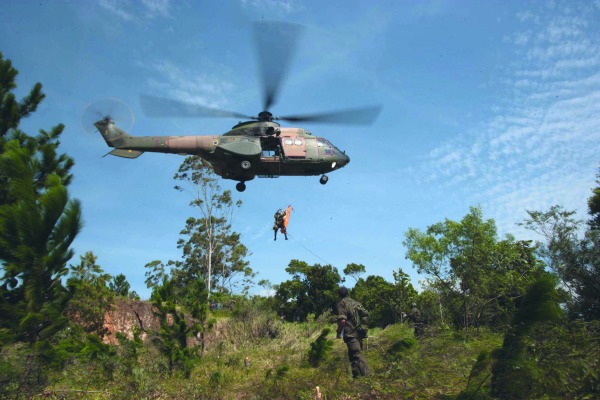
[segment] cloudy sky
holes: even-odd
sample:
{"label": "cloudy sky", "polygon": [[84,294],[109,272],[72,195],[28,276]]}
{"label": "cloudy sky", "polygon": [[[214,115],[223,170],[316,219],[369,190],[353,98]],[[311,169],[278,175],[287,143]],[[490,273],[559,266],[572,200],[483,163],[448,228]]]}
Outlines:
{"label": "cloudy sky", "polygon": [[[223,189],[230,189],[244,204],[234,215],[233,226],[251,253],[248,259],[259,278],[278,283],[289,278],[284,270],[291,259],[336,266],[340,271],[349,263],[364,263],[368,273],[393,281],[392,271],[402,267],[416,286],[420,279],[405,256],[402,240],[409,227],[423,229],[446,218],[460,220],[472,206],[482,206],[485,219],[495,219],[501,237],[508,233],[522,239],[535,237],[515,224],[524,220],[527,210],[546,210],[557,203],[586,217],[586,202],[600,166],[600,1],[380,1],[376,2],[244,0],[236,1],[103,0],[87,1],[3,1],[0,28],[0,50],[19,71],[17,95],[21,97],[39,80],[48,96],[37,112],[21,126],[31,134],[63,122],[66,126],[60,147],[76,160],[71,195],[82,202],[85,227],[75,242],[74,265],[85,251],[93,251],[104,270],[113,275],[124,272],[134,289],[145,298],[144,265],[153,260],[176,260],[182,256],[175,245],[187,217],[194,215],[189,194],[175,191],[173,177],[183,159],[177,155],[145,154],[134,161],[104,156],[110,150],[84,119],[86,107],[112,97],[130,106],[136,121],[130,129],[126,114],[119,117],[131,135],[183,135],[224,133],[239,121],[228,119],[164,119],[143,115],[139,94],[150,94],[256,115],[262,104],[258,64],[252,28],[255,20],[289,21],[305,26],[288,78],[272,111],[276,114],[300,114],[379,104],[384,108],[373,126],[301,125],[326,138],[352,157],[348,166],[331,174],[328,185],[319,185],[317,177],[287,177],[251,180],[245,193],[234,192],[235,181],[220,180]],[[290,240],[273,242],[271,226],[274,211],[291,203],[294,209],[289,228]]]}

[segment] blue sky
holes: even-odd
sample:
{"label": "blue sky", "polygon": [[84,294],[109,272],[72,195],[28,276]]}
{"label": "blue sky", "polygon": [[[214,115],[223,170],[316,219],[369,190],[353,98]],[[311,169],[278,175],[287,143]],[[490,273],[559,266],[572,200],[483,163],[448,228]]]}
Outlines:
{"label": "blue sky", "polygon": [[[234,192],[235,181],[222,180],[220,185],[245,203],[234,215],[233,226],[251,253],[248,259],[259,278],[278,283],[289,278],[285,269],[291,259],[333,265],[341,271],[349,263],[363,263],[368,273],[393,281],[392,271],[402,267],[416,286],[421,278],[406,259],[402,242],[409,227],[423,229],[446,218],[460,220],[472,206],[481,205],[485,218],[495,219],[501,236],[509,232],[522,239],[535,237],[515,224],[526,218],[526,210],[545,210],[557,203],[584,216],[600,161],[600,1],[359,1],[203,1],[5,1],[1,2],[0,49],[19,71],[17,95],[22,98],[38,80],[48,96],[35,114],[21,125],[30,135],[59,123],[66,124],[60,147],[76,160],[71,195],[82,202],[85,227],[74,243],[76,265],[81,254],[93,250],[102,268],[112,275],[123,273],[142,298],[150,295],[144,284],[145,263],[182,257],[175,245],[187,217],[194,215],[188,194],[175,191],[173,176],[183,160],[182,156],[146,153],[134,161],[104,156],[109,150],[99,136],[84,132],[80,118],[87,105],[100,99],[116,98],[128,104],[136,116],[130,135],[221,134],[239,121],[230,119],[158,119],[143,115],[138,95],[149,94],[203,104],[252,115],[260,111],[262,100],[251,23],[260,19],[294,22],[306,26],[290,70],[273,114],[299,114],[378,104],[384,109],[373,126],[300,125],[326,138],[352,157],[349,166],[330,174],[329,184],[321,186],[317,177],[287,177],[251,180],[245,193]],[[273,242],[271,230],[274,210],[293,204],[289,240]]]}

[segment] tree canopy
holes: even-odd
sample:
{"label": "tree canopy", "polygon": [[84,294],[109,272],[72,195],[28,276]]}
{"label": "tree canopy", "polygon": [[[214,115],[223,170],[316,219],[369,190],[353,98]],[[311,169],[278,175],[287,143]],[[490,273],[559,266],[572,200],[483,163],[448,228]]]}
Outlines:
{"label": "tree canopy", "polygon": [[304,321],[310,313],[317,316],[332,310],[338,300],[337,291],[341,278],[336,268],[330,265],[323,265],[318,264],[310,265],[306,262],[293,259],[288,265],[286,272],[292,275],[292,279],[283,282],[276,287],[275,302],[279,314],[284,316],[291,321]]}
{"label": "tree canopy", "polygon": [[[522,225],[536,232],[544,238],[544,242],[538,245],[538,255],[545,260],[549,268],[560,278],[562,288],[568,292],[567,305],[571,316],[575,318],[582,318],[586,320],[600,319],[600,231],[593,228],[593,223],[588,224],[589,229],[582,233],[584,226],[584,221],[574,218],[575,212],[566,210],[561,206],[553,206],[547,211],[528,211],[529,217]],[[591,214],[592,220],[595,216]]]}
{"label": "tree canopy", "polygon": [[175,267],[171,272],[174,276],[178,274],[181,281],[189,279],[196,280],[202,277],[210,291],[214,288],[231,292],[237,289],[248,291],[248,284],[255,275],[245,258],[248,254],[248,249],[240,242],[240,234],[232,231],[231,222],[235,208],[241,207],[242,201],[234,202],[229,190],[222,191],[217,177],[209,163],[199,157],[187,157],[180,167],[174,178],[181,183],[174,187],[180,191],[192,194],[190,205],[200,215],[188,218],[177,245],[183,252],[183,260],[171,262]]}
{"label": "tree canopy", "polygon": [[374,326],[379,326],[383,327],[403,320],[403,312],[409,310],[411,302],[417,302],[418,294],[408,279],[408,275],[400,269],[394,272],[395,283],[388,282],[383,278],[379,276],[368,276],[366,279],[360,278],[354,287],[352,295],[357,301],[361,302],[370,313],[370,319],[369,323]]}
{"label": "tree canopy", "polygon": [[483,220],[482,209],[472,206],[470,212],[459,222],[448,220],[429,226],[425,232],[412,228],[407,232],[404,243],[407,248],[406,258],[412,261],[419,273],[424,273],[428,278],[427,285],[443,296],[447,313],[456,325],[464,328],[468,334],[469,327],[487,324],[508,323],[507,318],[514,309],[516,300],[523,295],[526,288],[542,272],[543,266],[535,257],[529,242],[517,241],[510,235],[499,242],[494,220]]}

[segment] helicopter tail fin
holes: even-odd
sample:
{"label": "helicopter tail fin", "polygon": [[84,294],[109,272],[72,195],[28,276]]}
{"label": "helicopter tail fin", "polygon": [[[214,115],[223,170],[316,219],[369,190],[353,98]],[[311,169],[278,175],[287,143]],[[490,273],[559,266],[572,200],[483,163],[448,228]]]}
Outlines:
{"label": "helicopter tail fin", "polygon": [[108,146],[117,148],[121,147],[125,138],[130,136],[124,131],[117,127],[114,123],[108,116],[103,119],[93,124],[98,130],[106,142]]}
{"label": "helicopter tail fin", "polygon": [[105,117],[105,118],[95,123],[94,125],[99,131],[109,147],[116,148],[105,155],[112,155],[125,158],[136,158],[143,154],[143,151],[128,149],[127,142],[131,137],[124,131],[117,127],[109,117]]}

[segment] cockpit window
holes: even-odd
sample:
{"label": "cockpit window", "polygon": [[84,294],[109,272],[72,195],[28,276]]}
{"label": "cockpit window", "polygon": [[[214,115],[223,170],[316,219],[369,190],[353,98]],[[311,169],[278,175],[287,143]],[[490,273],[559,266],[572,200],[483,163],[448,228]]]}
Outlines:
{"label": "cockpit window", "polygon": [[287,145],[290,146],[294,143],[293,142],[291,138],[285,138],[284,142],[286,146]]}
{"label": "cockpit window", "polygon": [[303,143],[301,139],[296,138],[295,140],[294,138],[294,144],[298,146],[301,146]]}
{"label": "cockpit window", "polygon": [[332,155],[333,152],[331,144],[326,140],[322,138],[317,138],[317,144],[319,149],[319,153],[327,155]]}

